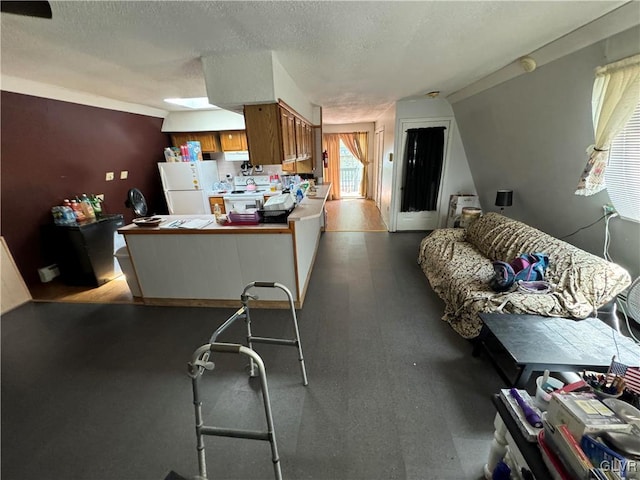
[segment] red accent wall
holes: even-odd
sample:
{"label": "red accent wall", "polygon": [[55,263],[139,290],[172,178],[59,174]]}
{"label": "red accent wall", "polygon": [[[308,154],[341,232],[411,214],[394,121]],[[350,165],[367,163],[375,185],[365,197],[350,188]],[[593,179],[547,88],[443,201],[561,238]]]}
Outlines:
{"label": "red accent wall", "polygon": [[[135,187],[142,191],[148,203],[149,213],[167,213],[156,162],[164,161],[163,148],[171,145],[169,135],[161,132],[162,118],[134,114],[2,91],[1,96],[1,199],[1,233],[5,238],[18,267],[28,285],[40,282],[37,269],[53,262],[45,255],[41,235],[42,225],[52,223],[51,206],[62,204],[63,199],[86,193],[105,194],[105,213],[123,213],[128,224],[134,215],[124,204],[129,189]],[[115,175],[114,181],[105,181],[105,173],[112,170]],[[128,170],[128,179],[119,180],[121,170]]]}

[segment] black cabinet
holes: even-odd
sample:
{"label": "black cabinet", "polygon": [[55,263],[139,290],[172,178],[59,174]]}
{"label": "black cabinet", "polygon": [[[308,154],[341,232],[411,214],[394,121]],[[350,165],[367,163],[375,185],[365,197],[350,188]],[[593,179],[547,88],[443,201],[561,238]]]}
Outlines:
{"label": "black cabinet", "polygon": [[124,226],[124,219],[122,214],[116,215],[106,215],[97,219],[78,223],[74,225],[51,225],[46,227],[46,236],[47,248],[53,255],[60,270],[62,280],[70,285],[101,286],[121,274],[115,267],[114,248],[114,236],[118,228]]}

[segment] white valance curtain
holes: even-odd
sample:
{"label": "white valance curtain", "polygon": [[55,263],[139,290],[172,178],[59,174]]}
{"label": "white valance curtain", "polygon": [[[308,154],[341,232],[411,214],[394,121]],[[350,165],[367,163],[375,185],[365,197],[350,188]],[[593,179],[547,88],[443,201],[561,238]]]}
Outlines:
{"label": "white valance curtain", "polygon": [[608,159],[610,144],[615,137],[625,126],[640,101],[640,55],[635,55],[622,60],[596,69],[596,77],[594,83],[592,97],[592,112],[595,140],[595,144],[588,147],[587,151],[589,158],[580,179],[575,195],[589,196],[595,194],[606,188],[604,180],[604,175]]}

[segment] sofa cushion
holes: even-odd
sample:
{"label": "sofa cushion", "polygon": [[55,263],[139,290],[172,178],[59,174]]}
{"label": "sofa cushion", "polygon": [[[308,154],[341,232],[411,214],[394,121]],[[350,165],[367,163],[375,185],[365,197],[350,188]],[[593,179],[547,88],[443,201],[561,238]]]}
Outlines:
{"label": "sofa cushion", "polygon": [[483,255],[492,260],[510,261],[523,253],[544,252],[549,255],[549,266],[546,272],[545,279],[554,285],[562,294],[561,302],[575,318],[584,318],[596,308],[608,302],[630,284],[630,277],[627,271],[620,266],[549,235],[526,224],[492,212],[485,215],[472,224],[467,230],[465,238],[477,248]]}

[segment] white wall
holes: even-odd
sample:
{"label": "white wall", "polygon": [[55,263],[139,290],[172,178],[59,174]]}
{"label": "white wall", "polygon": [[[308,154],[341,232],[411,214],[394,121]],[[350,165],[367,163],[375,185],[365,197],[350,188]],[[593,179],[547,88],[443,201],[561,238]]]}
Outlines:
{"label": "white wall", "polygon": [[380,209],[382,218],[388,228],[391,224],[391,206],[393,198],[393,177],[394,163],[396,159],[394,155],[396,115],[396,106],[394,105],[388,109],[379,117],[375,123],[375,131],[384,127],[384,135],[382,159],[382,164]]}
{"label": "white wall", "polygon": [[391,203],[391,231],[395,230],[395,216],[399,213],[400,203],[397,192],[401,181],[399,175],[401,170],[404,147],[401,143],[402,135],[402,122],[409,119],[438,120],[447,119],[451,121],[451,131],[447,133],[451,139],[451,150],[448,156],[448,162],[445,166],[444,175],[441,186],[442,198],[439,214],[439,226],[443,228],[446,224],[449,196],[458,193],[476,194],[476,190],[458,128],[454,116],[453,109],[446,99],[439,98],[402,100],[396,103],[395,136],[394,158],[397,158],[393,172],[393,191],[396,192]]}
{"label": "white wall", "polygon": [[[531,73],[520,76],[456,103],[453,106],[475,182],[484,205],[493,205],[496,189],[508,187],[514,189],[514,205],[506,211],[511,216],[557,237],[564,237],[592,223],[602,216],[602,206],[610,202],[606,191],[587,197],[573,195],[587,159],[586,148],[594,142],[591,114],[591,99],[595,68],[640,51],[640,28],[637,27],[542,66]],[[629,270],[633,277],[640,275],[640,224],[617,218],[610,221],[611,237],[610,254],[615,261]],[[603,256],[604,225],[602,221],[564,240],[599,256]]]}
{"label": "white wall", "polygon": [[243,105],[276,102],[281,99],[307,120],[314,123],[320,119],[320,108],[310,102],[278,60],[276,53],[272,51],[258,51],[227,54],[218,54],[201,58],[208,98],[211,103],[222,108],[241,113]]}

